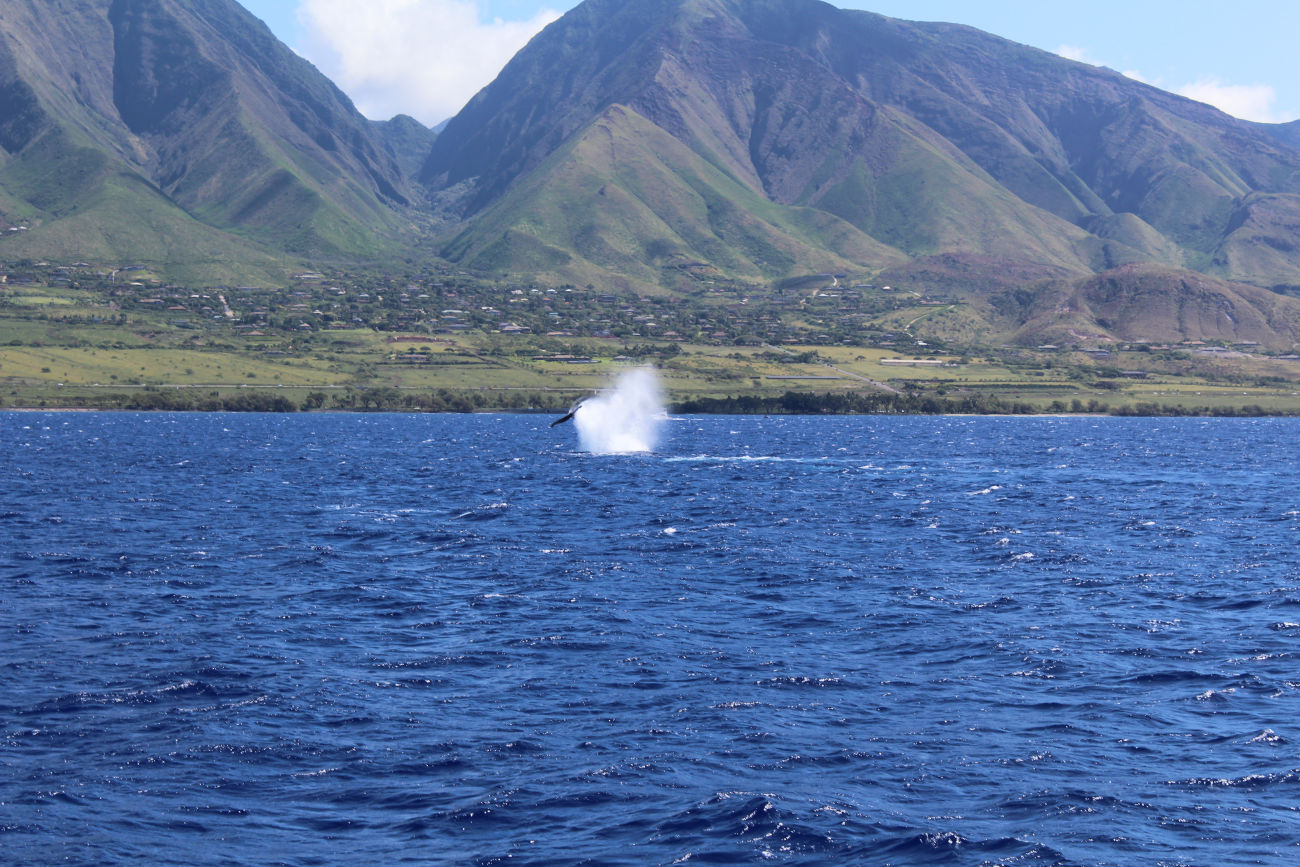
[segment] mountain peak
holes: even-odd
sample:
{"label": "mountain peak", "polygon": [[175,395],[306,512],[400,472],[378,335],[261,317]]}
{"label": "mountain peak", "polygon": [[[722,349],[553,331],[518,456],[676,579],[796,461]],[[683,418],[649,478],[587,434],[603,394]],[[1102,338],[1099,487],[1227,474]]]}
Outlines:
{"label": "mountain peak", "polygon": [[[272,36],[263,24],[232,0],[0,0],[4,28],[0,40],[0,145],[6,153],[0,172],[0,203],[33,226],[22,238],[7,242],[10,253],[72,246],[82,259],[90,256],[170,259],[193,254],[193,247],[232,250],[232,257],[263,258],[279,250],[353,255],[378,249],[396,222],[394,209],[407,205],[412,192],[395,156],[339,89]],[[141,233],[120,231],[124,208],[145,215],[158,229],[156,240],[134,250]]]}
{"label": "mountain peak", "polygon": [[[902,258],[964,252],[1058,267],[1082,274],[1134,261],[1151,261],[1268,285],[1300,282],[1300,263],[1279,255],[1300,197],[1300,157],[1286,138],[1119,75],[957,25],[918,23],[834,7],[819,0],[588,0],[541,33],[445,128],[420,175],[436,197],[451,189],[463,216],[475,218],[448,251],[469,261],[499,262],[503,248],[518,248],[505,259],[521,267],[534,258],[654,281],[667,278],[662,263],[615,236],[650,230],[644,246],[689,260],[716,261],[716,249],[728,247],[739,274],[777,279],[798,268],[849,262],[869,270]],[[710,201],[738,201],[766,228],[745,240],[803,252],[772,256],[735,250]],[[547,201],[562,189],[570,199],[561,210],[591,218],[536,220],[560,207]],[[675,202],[667,213],[651,198]]]}

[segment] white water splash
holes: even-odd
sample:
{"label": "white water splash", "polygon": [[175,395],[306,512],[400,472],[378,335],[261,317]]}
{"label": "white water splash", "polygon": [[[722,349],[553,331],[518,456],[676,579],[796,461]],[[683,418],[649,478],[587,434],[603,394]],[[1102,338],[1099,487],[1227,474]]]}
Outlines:
{"label": "white water splash", "polygon": [[573,419],[583,449],[594,454],[621,454],[653,451],[658,441],[661,426],[666,417],[661,388],[655,370],[647,367],[634,369],[621,375],[612,390],[602,392],[581,404]]}

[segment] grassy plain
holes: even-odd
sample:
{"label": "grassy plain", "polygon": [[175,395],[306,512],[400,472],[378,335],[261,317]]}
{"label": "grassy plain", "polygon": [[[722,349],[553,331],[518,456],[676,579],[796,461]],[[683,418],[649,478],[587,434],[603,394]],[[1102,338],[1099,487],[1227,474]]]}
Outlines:
{"label": "grassy plain", "polygon": [[[139,280],[123,286],[66,279],[56,270],[0,287],[0,404],[9,407],[213,406],[252,395],[274,395],[282,408],[551,410],[608,385],[619,372],[645,363],[657,367],[671,402],[748,397],[775,399],[788,392],[861,395],[898,394],[964,403],[965,411],[1004,411],[1008,403],[1039,412],[1099,412],[1300,413],[1300,359],[1228,347],[1132,345],[1094,351],[927,344],[923,323],[948,309],[901,303],[856,321],[864,339],[822,333],[829,323],[796,300],[787,309],[755,310],[752,323],[736,319],[745,302],[701,304],[702,326],[667,320],[669,308],[620,299],[614,303],[592,291],[466,284],[431,298],[412,283],[400,290],[316,284],[253,296],[253,290],[179,290]],[[783,329],[780,342],[735,335],[760,328]],[[566,329],[543,332],[548,322]],[[534,321],[536,329],[511,324]]]}

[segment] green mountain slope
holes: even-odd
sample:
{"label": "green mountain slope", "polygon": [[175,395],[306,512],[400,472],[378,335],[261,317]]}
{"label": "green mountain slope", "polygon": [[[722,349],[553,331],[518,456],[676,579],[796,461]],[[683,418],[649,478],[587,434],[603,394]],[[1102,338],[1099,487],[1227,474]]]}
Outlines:
{"label": "green mountain slope", "polygon": [[398,115],[388,121],[372,121],[372,126],[394,157],[402,171],[408,177],[415,177],[419,172],[438,134],[408,115]]}
{"label": "green mountain slope", "polygon": [[393,150],[330,82],[279,42],[234,0],[0,0],[0,208],[7,223],[28,225],[28,231],[0,242],[0,255],[77,255],[124,259],[151,259],[174,274],[220,259],[261,268],[285,257],[375,255],[394,248],[411,192]]}
{"label": "green mountain slope", "polygon": [[[657,218],[681,240],[708,227],[665,196],[664,208],[642,197],[635,208],[610,193],[605,170],[576,181],[572,155],[592,149],[593,123],[607,129],[615,107],[638,119],[639,166],[648,152],[658,158],[657,183],[668,189],[691,187],[701,161],[727,179],[726,199],[772,227],[794,221],[804,228],[781,234],[826,255],[754,256],[751,235],[708,230],[713,246],[688,243],[679,250],[734,276],[774,279],[843,260],[862,269],[877,269],[898,254],[914,258],[956,253],[1051,267],[1082,275],[1141,261],[1186,268],[1266,286],[1292,286],[1300,276],[1300,254],[1293,249],[1300,180],[1300,152],[1290,145],[1289,130],[1237,121],[1214,109],[1099,69],[958,26],[906,22],[808,0],[588,0],[536,37],[441,133],[420,175],[433,196],[469,221],[446,254],[473,262],[491,248],[493,262],[525,265],[539,256],[560,272],[622,274],[646,281],[661,268],[663,245],[679,242],[652,227]],[[642,237],[642,242],[582,244],[561,219],[538,220],[539,191],[564,189],[565,207],[610,236]],[[841,240],[847,225],[855,230],[855,254],[808,220],[807,212],[822,213],[824,230]]]}
{"label": "green mountain slope", "polygon": [[[903,260],[904,256],[830,215],[808,209],[779,207],[740,183],[629,108],[613,106],[475,220],[448,248],[450,254],[486,270],[547,273],[628,286],[633,284],[673,286],[698,263],[730,275],[760,280],[795,270],[816,273],[866,261],[882,266]],[[599,201],[597,209],[589,206],[592,197]]]}

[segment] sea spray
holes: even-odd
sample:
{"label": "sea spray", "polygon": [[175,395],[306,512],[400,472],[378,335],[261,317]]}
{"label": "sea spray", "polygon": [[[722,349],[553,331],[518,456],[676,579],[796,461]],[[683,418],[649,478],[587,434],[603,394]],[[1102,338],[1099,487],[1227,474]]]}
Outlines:
{"label": "sea spray", "polygon": [[642,367],[623,373],[612,388],[582,403],[574,417],[574,422],[583,449],[594,454],[621,454],[653,451],[658,441],[661,426],[666,416],[659,380],[654,368]]}

